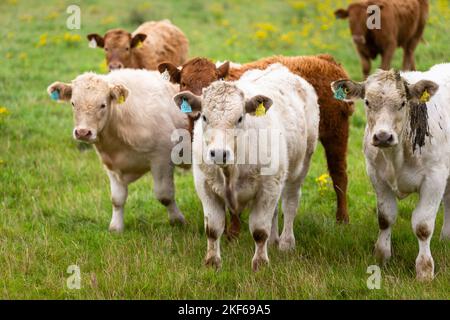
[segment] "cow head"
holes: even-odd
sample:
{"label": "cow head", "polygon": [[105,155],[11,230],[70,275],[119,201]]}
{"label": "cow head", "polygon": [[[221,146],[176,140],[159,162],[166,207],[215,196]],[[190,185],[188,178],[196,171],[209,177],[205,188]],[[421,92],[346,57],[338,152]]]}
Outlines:
{"label": "cow head", "polygon": [[401,77],[399,73],[392,70],[388,71],[379,70],[368,78],[365,82],[355,82],[351,80],[339,80],[332,83],[332,90],[335,92],[344,92],[345,98],[349,100],[360,99],[364,99],[367,121],[367,129],[366,133],[374,146],[379,147],[393,147],[397,145],[406,134],[412,139],[413,150],[418,146],[420,147],[424,145],[426,136],[429,135],[428,130],[428,119],[426,111],[426,100],[435,94],[439,87],[436,83],[426,80],[422,80],[414,84],[409,84],[406,80]]}
{"label": "cow head", "polygon": [[88,40],[94,44],[94,46],[104,49],[109,70],[125,68],[133,68],[132,57],[133,50],[138,50],[147,36],[140,33],[133,36],[127,31],[120,29],[115,29],[107,32],[103,38],[97,34],[90,34],[87,36]]}
{"label": "cow head", "polygon": [[73,132],[73,137],[78,140],[90,143],[95,143],[98,139],[99,135],[105,127],[110,117],[112,108],[117,104],[123,103],[128,96],[129,92],[127,88],[121,85],[111,85],[99,76],[92,73],[88,73],[79,76],[70,84],[59,82],[55,82],[48,87],[47,91],[52,98],[56,100],[68,102],[70,101],[73,108],[74,120],[75,125]]}
{"label": "cow head", "polygon": [[177,68],[176,66],[168,62],[163,63],[158,66],[158,70],[163,73],[167,70],[170,76],[170,81],[180,85],[180,91],[190,91],[197,95],[201,95],[202,89],[207,87],[213,82],[224,78],[228,75],[229,67],[229,62],[226,62],[217,68],[216,65],[206,58],[194,58],[184,64],[181,68]]}
{"label": "cow head", "polygon": [[203,128],[203,144],[206,155],[206,159],[211,163],[223,166],[234,162],[237,147],[235,141],[237,134],[237,130],[245,128],[245,120],[246,114],[255,114],[257,107],[262,103],[267,111],[272,104],[272,100],[262,95],[257,95],[252,97],[246,98],[243,92],[232,83],[222,81],[213,83],[203,91],[202,96],[197,96],[191,92],[185,91],[178,94],[173,98],[175,102],[180,108],[185,100],[192,107],[192,113],[201,113],[200,121]]}
{"label": "cow head", "polygon": [[[347,9],[339,9],[334,12],[336,18],[341,19],[349,19],[349,25],[351,30],[352,36],[353,41],[358,45],[362,46],[366,44],[366,36],[368,31],[367,24],[368,15],[367,10],[369,6],[376,3],[366,2],[359,2],[351,4]],[[384,6],[383,4],[377,3],[375,4],[382,10]]]}

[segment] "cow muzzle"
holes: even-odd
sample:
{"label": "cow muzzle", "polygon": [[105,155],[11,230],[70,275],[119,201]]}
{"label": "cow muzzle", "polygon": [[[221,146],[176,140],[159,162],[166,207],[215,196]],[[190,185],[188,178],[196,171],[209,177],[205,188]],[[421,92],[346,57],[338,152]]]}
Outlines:
{"label": "cow muzzle", "polygon": [[376,147],[384,148],[396,146],[398,142],[395,134],[393,134],[387,131],[380,130],[374,134],[372,140],[372,144]]}
{"label": "cow muzzle", "polygon": [[86,128],[78,128],[78,127],[74,129],[73,133],[74,137],[76,140],[90,143],[94,143],[95,142],[97,137],[96,132],[97,131]]}
{"label": "cow muzzle", "polygon": [[230,149],[216,148],[210,148],[208,152],[208,157],[210,161],[214,164],[221,166],[224,166],[228,164],[231,164],[233,160],[233,154]]}
{"label": "cow muzzle", "polygon": [[110,63],[109,63],[108,67],[110,71],[114,70],[123,69],[124,67],[124,65],[120,62],[112,62]]}

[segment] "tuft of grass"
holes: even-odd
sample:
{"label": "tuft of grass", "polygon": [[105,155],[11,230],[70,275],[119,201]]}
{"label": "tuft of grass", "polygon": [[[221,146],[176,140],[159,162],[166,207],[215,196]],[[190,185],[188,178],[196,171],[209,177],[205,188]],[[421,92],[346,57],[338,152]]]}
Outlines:
{"label": "tuft of grass", "polygon": [[[205,268],[203,262],[206,246],[201,205],[194,191],[191,172],[179,170],[176,174],[176,198],[189,223],[184,227],[171,227],[164,209],[153,196],[151,179],[147,176],[131,186],[125,214],[126,231],[121,236],[107,232],[111,209],[108,180],[93,149],[72,141],[72,113],[69,106],[50,102],[45,90],[52,81],[69,81],[84,71],[105,72],[103,51],[89,49],[85,36],[92,32],[103,33],[114,26],[133,31],[143,19],[155,20],[168,18],[186,33],[191,43],[190,55],[244,62],[275,54],[304,55],[328,52],[344,65],[353,79],[362,79],[358,58],[352,44],[347,22],[335,20],[331,12],[351,2],[346,0],[280,1],[275,5],[273,1],[217,1],[213,4],[203,1],[158,0],[152,1],[129,0],[123,3],[101,0],[80,4],[82,15],[82,30],[66,30],[66,10],[73,0],[30,1],[14,0],[0,3],[1,36],[5,40],[0,48],[0,105],[8,110],[0,115],[0,297],[5,299],[30,298],[81,299],[213,299],[390,299],[433,298],[448,299],[450,284],[449,245],[438,240],[443,217],[440,211],[431,245],[436,267],[436,280],[426,285],[414,280],[414,261],[418,251],[417,241],[411,229],[410,217],[418,197],[411,197],[401,202],[399,216],[393,232],[394,257],[383,270],[381,290],[369,290],[366,285],[368,265],[376,264],[372,252],[378,229],[375,213],[375,195],[366,176],[362,148],[365,119],[362,105],[358,103],[352,119],[348,157],[350,226],[335,225],[335,193],[325,182],[322,189],[316,180],[326,172],[323,148],[319,146],[304,186],[295,229],[297,248],[287,254],[270,247],[270,266],[255,274],[250,271],[254,245],[248,230],[248,216],[244,215],[244,229],[238,242],[222,241],[223,268],[218,272]],[[421,43],[416,52],[418,68],[424,70],[437,63],[447,61],[450,39],[447,31],[450,14],[447,0],[431,0],[430,19],[424,37],[427,43]],[[66,285],[69,265],[79,265],[81,273],[81,290],[69,290]],[[402,52],[398,49],[394,61],[394,67],[401,67]]]}

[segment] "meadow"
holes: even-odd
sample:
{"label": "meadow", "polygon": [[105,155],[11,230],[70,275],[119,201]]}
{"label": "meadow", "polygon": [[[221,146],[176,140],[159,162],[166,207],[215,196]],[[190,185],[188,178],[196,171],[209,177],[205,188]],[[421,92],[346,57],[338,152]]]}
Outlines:
{"label": "meadow", "polygon": [[[185,32],[190,41],[190,57],[205,56],[215,60],[250,61],[275,54],[298,55],[329,53],[342,63],[353,79],[361,80],[360,64],[351,40],[347,21],[335,20],[332,11],[350,3],[345,0],[284,1],[252,0],[235,1],[167,0],[118,2],[103,0],[82,1],[68,0],[27,1],[21,0],[5,0],[0,3],[0,226],[0,299],[353,299],[450,299],[450,243],[438,241],[443,219],[442,208],[439,212],[431,247],[436,267],[436,279],[430,283],[418,283],[415,279],[415,259],[418,252],[418,244],[409,220],[418,197],[412,196],[400,202],[398,219],[393,231],[393,258],[383,270],[380,290],[369,290],[366,284],[368,266],[376,264],[372,252],[378,231],[374,193],[365,172],[362,144],[365,121],[363,105],[358,103],[352,119],[348,160],[350,225],[335,225],[335,195],[328,176],[322,146],[317,148],[305,185],[295,226],[297,249],[286,254],[270,247],[271,264],[257,273],[250,271],[254,244],[248,229],[248,214],[243,215],[243,231],[237,242],[222,241],[223,268],[217,272],[203,266],[206,243],[201,205],[195,193],[191,171],[178,170],[176,174],[176,199],[189,224],[184,227],[170,227],[165,209],[153,196],[150,175],[130,186],[125,216],[125,233],[118,235],[107,232],[111,211],[109,182],[93,148],[76,143],[72,137],[72,112],[69,105],[53,103],[46,94],[46,87],[55,80],[68,81],[84,71],[106,72],[103,51],[89,48],[85,36],[92,32],[101,33],[118,26],[133,31],[141,21],[168,18]],[[450,40],[448,30],[450,11],[448,0],[430,0],[431,12],[424,39],[415,53],[419,70],[425,70],[437,63],[448,61]],[[81,30],[66,29],[66,7],[75,3],[81,7]],[[81,273],[81,290],[66,287],[69,265],[79,265]],[[401,67],[402,52],[397,50],[394,67]]]}

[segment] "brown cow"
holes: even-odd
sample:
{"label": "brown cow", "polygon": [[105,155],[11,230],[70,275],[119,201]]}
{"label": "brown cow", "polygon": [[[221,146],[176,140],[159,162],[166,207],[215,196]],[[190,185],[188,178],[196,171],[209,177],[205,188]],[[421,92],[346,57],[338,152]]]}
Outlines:
{"label": "brown cow", "polygon": [[[425,27],[429,9],[428,0],[371,0],[352,3],[347,9],[339,9],[335,11],[335,17],[342,19],[348,18],[352,36],[361,60],[363,73],[366,78],[369,75],[371,67],[371,59],[374,60],[379,53],[382,57],[381,68],[385,70],[389,70],[393,56],[397,47],[402,47],[404,51],[403,64],[403,70],[415,70],[414,51],[422,37],[423,32]],[[369,29],[367,25],[368,16],[373,13],[367,8],[372,5],[376,5],[381,9],[380,14],[380,25],[381,29]]]}
{"label": "brown cow", "polygon": [[[300,76],[310,83],[316,91],[319,98],[320,113],[319,136],[321,142],[324,146],[329,170],[337,197],[337,207],[336,218],[338,222],[348,223],[349,219],[347,207],[347,184],[346,159],[349,128],[349,118],[353,111],[353,104],[334,99],[330,86],[331,82],[341,78],[348,73],[329,55],[320,55],[316,56],[290,57],[277,56],[266,58],[239,66],[232,66],[227,62],[218,67],[206,58],[195,58],[185,63],[180,69],[169,63],[161,64],[158,68],[160,72],[168,71],[172,82],[180,84],[180,91],[188,90],[197,95],[201,95],[202,89],[214,81],[224,78],[228,80],[238,80],[242,74],[251,69],[266,69],[270,64],[280,63],[287,67],[291,72]],[[239,234],[240,222],[238,217],[232,216],[229,234],[233,236]],[[194,120],[190,118],[190,128],[192,128]]]}
{"label": "brown cow", "polygon": [[97,34],[89,34],[87,37],[90,42],[92,47],[98,47],[104,49],[109,70],[125,68],[156,70],[159,64],[164,61],[169,61],[176,65],[181,65],[187,60],[189,43],[182,31],[168,20],[162,21],[157,21],[147,22],[138,27],[132,34],[122,29],[114,29],[107,32],[104,37]]}

